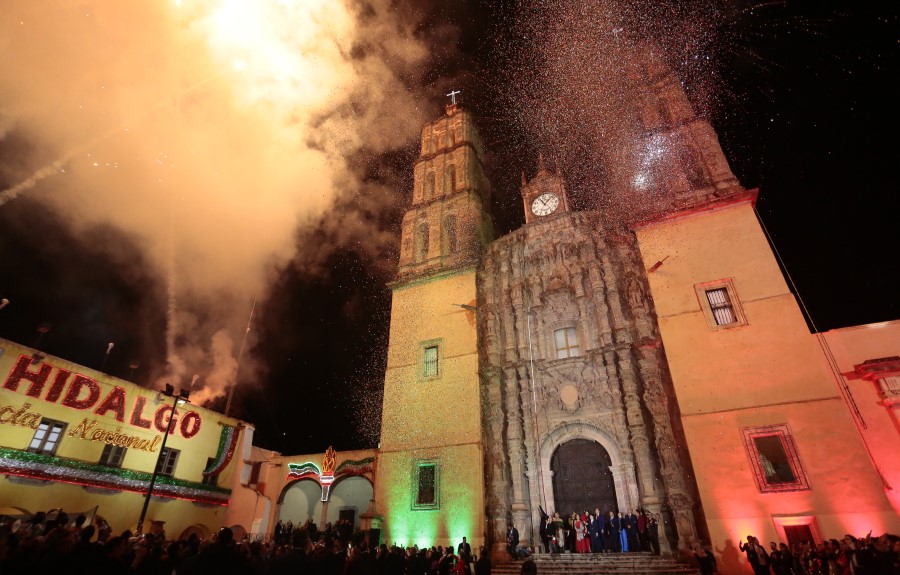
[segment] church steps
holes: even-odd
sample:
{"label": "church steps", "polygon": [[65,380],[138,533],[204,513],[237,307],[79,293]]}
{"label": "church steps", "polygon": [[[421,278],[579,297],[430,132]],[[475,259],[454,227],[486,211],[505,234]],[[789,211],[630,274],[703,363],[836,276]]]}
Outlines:
{"label": "church steps", "polygon": [[[532,557],[536,564],[541,575],[696,575],[697,569],[677,561],[673,558],[658,556],[647,553],[621,554],[563,554],[559,555],[539,554]],[[500,575],[519,575],[523,561],[512,561],[494,567],[491,572]]]}

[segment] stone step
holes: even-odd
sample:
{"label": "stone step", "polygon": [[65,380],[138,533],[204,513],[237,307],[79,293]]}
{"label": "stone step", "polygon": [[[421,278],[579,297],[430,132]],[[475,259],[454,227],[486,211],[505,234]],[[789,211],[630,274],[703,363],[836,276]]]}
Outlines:
{"label": "stone step", "polygon": [[[642,552],[638,553],[590,554],[538,554],[531,557],[537,564],[540,575],[696,575],[698,570],[676,560],[670,556],[657,556],[649,553]],[[493,567],[492,572],[498,575],[519,575],[523,561],[511,561]]]}

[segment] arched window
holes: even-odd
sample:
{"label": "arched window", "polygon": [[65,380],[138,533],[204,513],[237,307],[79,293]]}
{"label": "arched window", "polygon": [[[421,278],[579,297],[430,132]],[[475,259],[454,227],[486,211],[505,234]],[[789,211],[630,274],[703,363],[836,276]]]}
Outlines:
{"label": "arched window", "polygon": [[447,194],[452,193],[456,188],[456,174],[455,165],[452,164],[447,167],[445,171],[444,184],[444,193]]}
{"label": "arched window", "polygon": [[424,187],[424,199],[429,200],[433,198],[435,189],[435,174],[433,171],[429,171],[425,176]]}
{"label": "arched window", "polygon": [[444,221],[444,253],[449,254],[453,254],[457,252],[458,246],[456,223],[456,217],[451,215],[446,217]]}
{"label": "arched window", "polygon": [[429,246],[429,228],[427,222],[423,222],[417,225],[415,244],[415,261],[418,262],[424,261],[427,257]]}

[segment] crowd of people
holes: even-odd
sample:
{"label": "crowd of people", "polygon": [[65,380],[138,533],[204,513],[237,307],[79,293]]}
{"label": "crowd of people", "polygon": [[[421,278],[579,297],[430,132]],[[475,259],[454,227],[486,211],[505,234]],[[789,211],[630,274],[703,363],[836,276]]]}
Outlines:
{"label": "crowd of people", "polygon": [[[405,548],[383,545],[370,549],[366,534],[352,529],[348,521],[320,529],[310,521],[299,527],[281,522],[272,538],[236,540],[231,529],[223,528],[213,537],[202,539],[195,534],[182,541],[167,540],[163,531],[138,536],[127,531],[115,536],[106,524],[94,525],[82,515],[72,520],[63,513],[51,518],[40,512],[28,520],[14,523],[0,521],[0,574],[52,575],[249,575],[491,575],[490,555],[483,546],[476,556],[465,536],[457,547]],[[842,539],[793,544],[770,542],[767,548],[751,535],[739,547],[755,575],[900,575],[900,537],[888,534],[875,537],[869,535],[859,538],[847,535]],[[625,552],[646,547],[658,551],[658,523],[652,514],[573,515],[564,520],[555,513],[545,517],[542,536],[547,535],[548,549],[554,552]],[[692,550],[703,575],[717,573],[717,556],[724,557],[724,550],[712,550],[698,545]],[[511,553],[517,557],[518,531],[510,524],[507,539]],[[526,560],[523,569],[534,564]]]}
{"label": "crowd of people", "polygon": [[[819,543],[809,542],[795,543],[792,547],[784,543],[769,542],[767,549],[755,536],[748,535],[745,542],[740,542],[739,548],[744,554],[755,575],[900,575],[900,536],[885,533],[873,538],[871,532],[862,538],[847,534],[841,540],[829,539]],[[708,575],[716,572],[716,559],[713,553],[698,546],[693,551],[700,565],[702,575]]]}
{"label": "crowd of people", "polygon": [[655,554],[660,554],[659,537],[659,517],[647,510],[641,509],[625,513],[610,511],[603,513],[597,507],[594,512],[585,511],[580,514],[575,512],[563,519],[557,511],[548,515],[541,508],[542,522],[540,533],[544,548],[552,553],[558,553],[568,551],[575,553],[599,553],[649,551]]}
{"label": "crowd of people", "polygon": [[311,520],[299,527],[280,522],[271,538],[236,540],[232,530],[224,527],[213,537],[202,539],[195,534],[184,540],[167,540],[163,532],[137,535],[127,531],[115,536],[106,524],[96,526],[81,515],[72,520],[63,512],[52,518],[42,512],[25,521],[0,522],[0,575],[57,575],[64,573],[71,575],[445,575],[491,575],[490,555],[482,547],[477,557],[465,537],[458,547],[405,548],[383,545],[370,549],[366,534],[352,529],[349,523],[328,524],[321,531]]}

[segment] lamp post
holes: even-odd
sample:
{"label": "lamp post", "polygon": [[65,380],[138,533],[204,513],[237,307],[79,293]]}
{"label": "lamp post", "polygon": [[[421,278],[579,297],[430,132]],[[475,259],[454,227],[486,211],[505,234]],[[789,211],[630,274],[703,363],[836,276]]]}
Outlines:
{"label": "lamp post", "polygon": [[168,436],[171,431],[175,415],[175,410],[180,402],[187,403],[189,396],[189,391],[182,389],[176,396],[173,385],[166,384],[165,389],[162,393],[168,397],[174,398],[172,408],[165,433],[161,444],[157,459],[145,497],[142,509],[136,529],[138,535],[142,534],[143,530],[143,526],[160,468],[161,458],[165,450]]}

